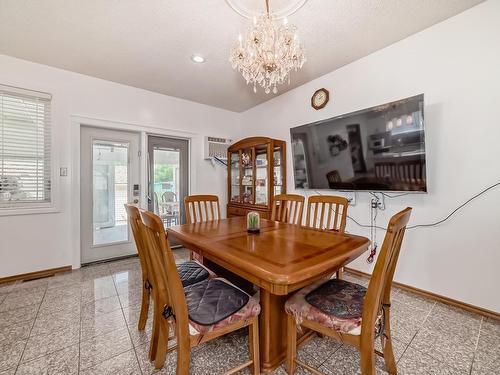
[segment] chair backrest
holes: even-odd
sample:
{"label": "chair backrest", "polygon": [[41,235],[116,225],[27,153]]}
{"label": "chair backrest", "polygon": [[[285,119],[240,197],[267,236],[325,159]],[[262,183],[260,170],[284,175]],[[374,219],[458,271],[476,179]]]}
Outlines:
{"label": "chair backrest", "polygon": [[158,194],[155,192],[153,192],[154,206],[154,210],[155,214],[159,214],[159,205]]}
{"label": "chair backrest", "polygon": [[340,175],[338,171],[339,170],[332,170],[326,174],[327,181],[331,184],[342,182]]}
{"label": "chair backrest", "polygon": [[[393,278],[407,224],[411,214],[412,208],[409,207],[396,214],[390,219],[383,244],[380,251],[367,291],[364,302],[362,318],[362,332],[369,332],[375,334],[375,326],[382,304],[386,305],[390,305],[390,295]],[[366,335],[371,337],[371,334]]]}
{"label": "chair backrest", "polygon": [[173,192],[167,191],[162,194],[162,201],[165,202],[177,202],[177,197],[175,193]]}
{"label": "chair backrest", "polygon": [[310,196],[308,200],[306,220],[305,226],[311,228],[326,230],[334,230],[344,234],[347,216],[348,200],[344,197],[319,195],[317,196]]}
{"label": "chair backrest", "polygon": [[148,255],[150,259],[152,277],[154,284],[153,292],[156,303],[165,304],[162,306],[154,306],[163,312],[165,307],[171,306],[172,312],[175,316],[176,332],[178,346],[178,350],[182,347],[186,350],[190,349],[189,334],[189,325],[187,304],[182,283],[175,262],[174,256],[168,242],[162,220],[156,215],[147,211],[141,211],[142,226]]}
{"label": "chair backrest", "polygon": [[294,194],[282,194],[274,196],[272,210],[271,220],[273,220],[297,225],[301,225],[305,198],[303,196]]}
{"label": "chair backrest", "polygon": [[213,195],[191,195],[184,198],[185,209],[186,223],[190,224],[221,219],[221,215],[220,211],[219,200],[217,196]]}
{"label": "chair backrest", "polygon": [[421,183],[425,182],[425,165],[420,161],[409,161],[407,162],[402,162],[397,165],[398,171],[398,175],[400,180],[407,183]]}
{"label": "chair backrest", "polygon": [[375,171],[375,176],[380,179],[393,180],[398,180],[398,171],[397,166],[395,163],[391,162],[377,162],[379,163],[375,163],[374,167]]}
{"label": "chair backrest", "polygon": [[150,276],[151,269],[149,263],[149,259],[146,253],[146,246],[143,232],[141,229],[142,222],[141,221],[140,211],[137,207],[130,204],[124,204],[127,214],[129,223],[131,227],[138,254],[142,272],[143,281],[152,284],[151,280],[149,280]]}

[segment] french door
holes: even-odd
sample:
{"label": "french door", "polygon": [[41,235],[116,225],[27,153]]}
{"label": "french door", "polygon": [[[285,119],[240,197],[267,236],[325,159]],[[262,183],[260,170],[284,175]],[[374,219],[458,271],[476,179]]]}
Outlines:
{"label": "french door", "polygon": [[138,204],[140,196],[139,150],[140,144],[140,134],[131,132],[88,127],[81,127],[80,189],[81,235],[81,263],[86,263],[135,254],[136,250],[129,227],[124,204],[129,203]]}
{"label": "french door", "polygon": [[[153,212],[161,218],[166,228],[174,225],[178,225],[185,222],[184,204],[184,198],[188,193],[189,170],[188,153],[188,140],[163,137],[148,135],[148,210]],[[174,246],[179,245],[170,239],[170,244]]]}

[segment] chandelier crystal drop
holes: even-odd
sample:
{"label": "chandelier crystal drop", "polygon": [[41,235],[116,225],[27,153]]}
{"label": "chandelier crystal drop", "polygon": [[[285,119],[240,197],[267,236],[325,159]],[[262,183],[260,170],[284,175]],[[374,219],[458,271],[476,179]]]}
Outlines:
{"label": "chandelier crystal drop", "polygon": [[278,22],[269,11],[268,0],[266,0],[266,12],[259,17],[254,17],[253,23],[245,37],[240,35],[236,44],[231,52],[229,60],[233,68],[239,71],[248,84],[252,84],[255,93],[257,90],[257,85],[261,86],[266,94],[278,92],[277,86],[286,82],[290,83],[290,74],[292,70],[299,71],[306,61],[305,51],[299,40],[295,26],[288,24],[286,17],[282,22]]}

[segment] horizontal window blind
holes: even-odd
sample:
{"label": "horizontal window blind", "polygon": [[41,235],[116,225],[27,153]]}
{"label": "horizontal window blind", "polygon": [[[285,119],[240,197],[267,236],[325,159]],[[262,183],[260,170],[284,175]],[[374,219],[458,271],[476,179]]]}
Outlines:
{"label": "horizontal window blind", "polygon": [[0,208],[34,207],[51,203],[51,95],[7,86],[0,85]]}

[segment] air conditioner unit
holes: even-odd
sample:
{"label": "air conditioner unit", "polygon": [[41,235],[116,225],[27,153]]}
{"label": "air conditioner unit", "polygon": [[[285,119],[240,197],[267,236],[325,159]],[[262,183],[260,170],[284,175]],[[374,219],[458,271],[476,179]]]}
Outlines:
{"label": "air conditioner unit", "polygon": [[205,140],[204,159],[212,159],[216,158],[227,162],[227,150],[232,141],[231,139],[222,138],[207,136],[205,136]]}

